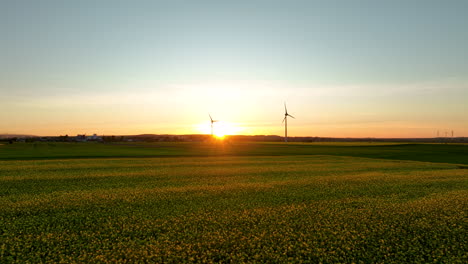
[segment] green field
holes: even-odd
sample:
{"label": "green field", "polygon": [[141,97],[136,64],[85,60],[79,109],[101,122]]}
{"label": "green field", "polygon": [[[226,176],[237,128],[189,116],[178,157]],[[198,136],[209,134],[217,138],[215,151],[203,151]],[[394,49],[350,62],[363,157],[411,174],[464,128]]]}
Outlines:
{"label": "green field", "polygon": [[468,259],[467,213],[468,209],[468,145],[432,144],[376,144],[224,143],[143,143],[121,144],[79,143],[37,143],[0,145],[0,263],[51,262],[78,263],[152,262],[237,262],[382,263],[466,263]]}
{"label": "green field", "polygon": [[418,144],[396,143],[290,143],[232,143],[220,141],[212,144],[204,142],[182,143],[163,142],[159,143],[119,143],[112,144],[92,143],[44,143],[14,144],[0,146],[0,160],[31,159],[64,159],[87,158],[122,157],[132,158],[137,157],[172,157],[215,156],[286,156],[309,155],[326,155],[360,157],[401,160],[426,161],[430,162],[468,164],[468,144]]}

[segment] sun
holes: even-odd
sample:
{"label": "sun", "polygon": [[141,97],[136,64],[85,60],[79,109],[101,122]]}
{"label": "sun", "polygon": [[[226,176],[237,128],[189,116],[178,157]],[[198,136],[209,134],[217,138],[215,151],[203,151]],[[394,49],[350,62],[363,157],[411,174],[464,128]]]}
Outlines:
{"label": "sun", "polygon": [[214,133],[214,135],[213,136],[218,139],[224,139],[226,135],[222,133]]}
{"label": "sun", "polygon": [[213,132],[214,136],[220,139],[223,139],[225,136],[230,135],[234,135],[241,131],[241,128],[230,123],[224,122],[220,122],[216,124],[215,122],[214,130]]}
{"label": "sun", "polygon": [[[242,127],[233,123],[226,122],[222,121],[218,121],[220,122],[215,122],[213,126],[213,136],[219,139],[224,139],[225,137],[226,136],[231,135],[235,135],[242,131],[243,129]],[[210,134],[211,132],[211,127],[209,123],[205,123],[197,125],[197,130],[205,134]]]}
{"label": "sun", "polygon": [[213,136],[219,139],[222,139],[228,134],[225,128],[220,124],[217,126],[215,125],[213,132]]}

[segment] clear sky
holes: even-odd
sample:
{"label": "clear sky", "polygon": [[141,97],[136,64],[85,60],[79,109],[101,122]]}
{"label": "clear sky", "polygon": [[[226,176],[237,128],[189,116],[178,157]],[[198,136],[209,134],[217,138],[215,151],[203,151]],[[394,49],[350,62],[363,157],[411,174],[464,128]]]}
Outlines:
{"label": "clear sky", "polygon": [[163,133],[184,134],[209,132],[209,112],[216,119],[222,120],[227,130],[242,134],[282,134],[283,102],[287,102],[289,112],[297,118],[289,121],[289,136],[372,137],[432,137],[455,131],[455,136],[468,136],[468,1],[464,0],[407,0],[277,1],[273,0],[199,1],[144,1],[66,0],[48,1],[0,0],[0,133],[19,133],[41,135],[76,134],[80,133],[117,134]]}

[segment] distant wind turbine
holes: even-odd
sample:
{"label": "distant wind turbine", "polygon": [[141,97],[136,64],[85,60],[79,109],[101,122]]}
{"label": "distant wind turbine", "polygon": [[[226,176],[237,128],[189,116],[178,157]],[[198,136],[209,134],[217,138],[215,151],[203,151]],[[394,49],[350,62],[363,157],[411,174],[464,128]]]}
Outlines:
{"label": "distant wind turbine", "polygon": [[287,142],[287,118],[288,116],[294,118],[295,120],[295,117],[291,116],[293,115],[288,114],[286,105],[284,102],[285,112],[283,122],[284,124],[285,122],[285,142]]}
{"label": "distant wind turbine", "polygon": [[213,124],[216,122],[218,122],[218,120],[213,120],[210,114],[209,115],[211,122],[211,135],[213,138]]}

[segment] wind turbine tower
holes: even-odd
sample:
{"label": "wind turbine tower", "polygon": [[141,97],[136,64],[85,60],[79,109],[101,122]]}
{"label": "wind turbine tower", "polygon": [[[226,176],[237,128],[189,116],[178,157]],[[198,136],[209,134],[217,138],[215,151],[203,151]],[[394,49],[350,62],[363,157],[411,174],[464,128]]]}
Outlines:
{"label": "wind turbine tower", "polygon": [[287,118],[288,116],[294,118],[295,120],[295,117],[291,116],[293,115],[288,114],[286,105],[284,102],[285,112],[283,122],[285,125],[285,142],[289,142],[287,140]]}
{"label": "wind turbine tower", "polygon": [[218,120],[213,120],[210,114],[209,115],[211,123],[211,134],[212,138],[214,134],[213,131],[213,125],[214,123],[220,121]]}

